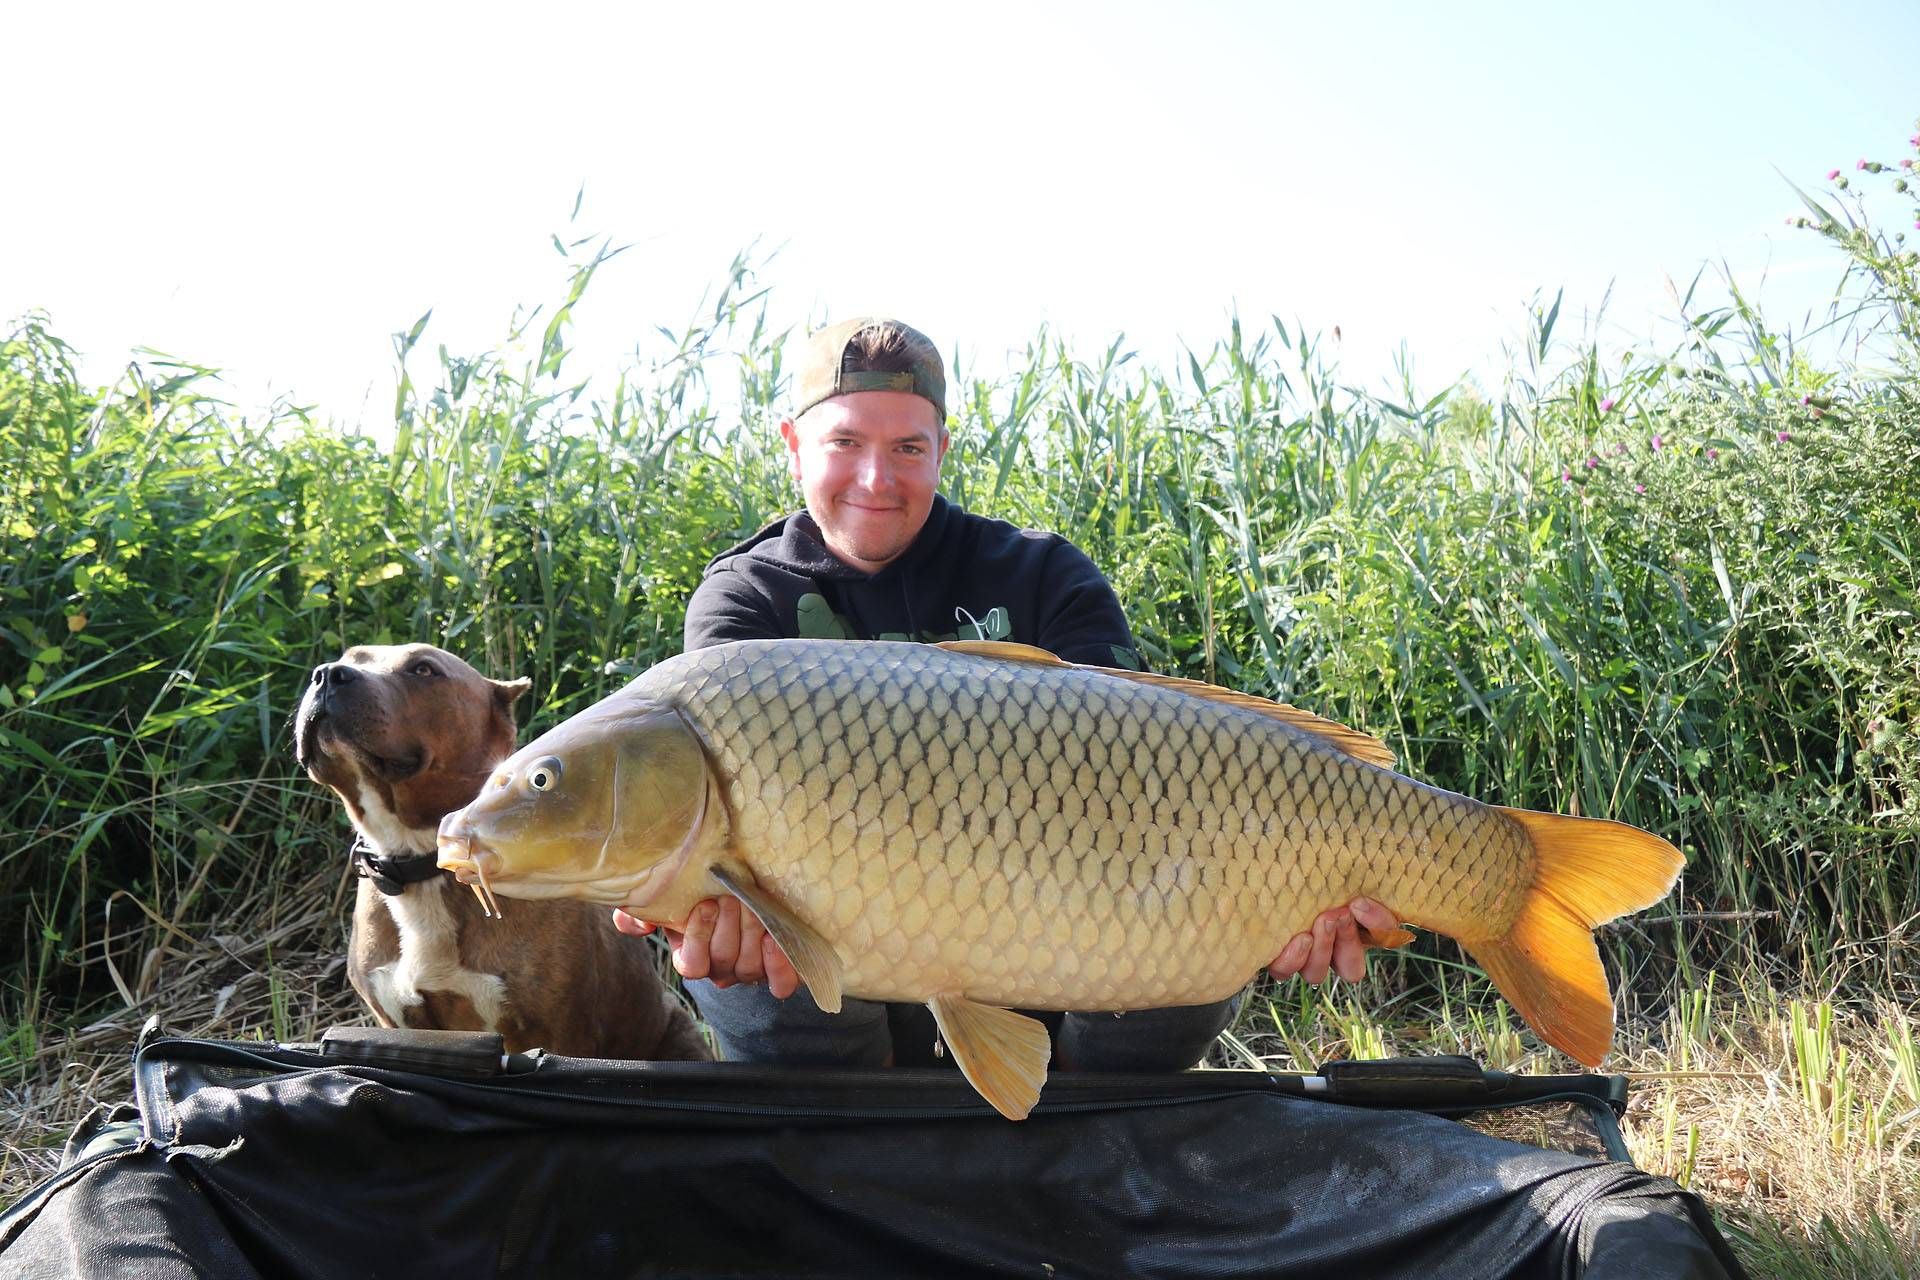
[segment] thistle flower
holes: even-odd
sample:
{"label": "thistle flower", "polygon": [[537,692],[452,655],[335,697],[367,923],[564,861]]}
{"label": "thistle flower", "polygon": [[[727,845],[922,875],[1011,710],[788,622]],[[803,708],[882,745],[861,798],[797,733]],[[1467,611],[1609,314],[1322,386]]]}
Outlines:
{"label": "thistle flower", "polygon": [[1663,437],[1659,434],[1654,434],[1651,439],[1651,446],[1653,450],[1658,451],[1662,450],[1664,446],[1664,442]]}
{"label": "thistle flower", "polygon": [[1812,397],[1810,393],[1803,395],[1800,399],[1800,404],[1803,406],[1809,406],[1812,402]]}
{"label": "thistle flower", "polygon": [[1598,456],[1590,455],[1587,459],[1585,465],[1588,470],[1595,470],[1601,465],[1601,461]]}
{"label": "thistle flower", "polygon": [[1615,406],[1617,402],[1615,398],[1611,397],[1607,397],[1602,400],[1599,405],[1599,411],[1604,414],[1611,411]]}
{"label": "thistle flower", "polygon": [[1632,490],[1637,494],[1643,494],[1646,492],[1645,485],[1641,483],[1635,483]]}
{"label": "thistle flower", "polygon": [[1625,442],[1618,442],[1614,448],[1614,453],[1618,456],[1624,456],[1628,451],[1628,447]]}
{"label": "thistle flower", "polygon": [[1869,163],[1864,157],[1857,161],[1856,170],[1864,171],[1868,169]]}
{"label": "thistle flower", "polygon": [[1827,175],[1828,180],[1835,180],[1841,178],[1841,171],[1837,168],[1829,171]]}
{"label": "thistle flower", "polygon": [[1719,453],[1716,447],[1709,447],[1706,451],[1706,457],[1710,462],[1717,461]]}
{"label": "thistle flower", "polygon": [[1776,441],[1783,444],[1789,442],[1791,438],[1791,431],[1781,430],[1776,433]]}
{"label": "thistle flower", "polygon": [[1568,469],[1563,469],[1561,477],[1563,483],[1571,483],[1573,479],[1573,473],[1569,467]]}

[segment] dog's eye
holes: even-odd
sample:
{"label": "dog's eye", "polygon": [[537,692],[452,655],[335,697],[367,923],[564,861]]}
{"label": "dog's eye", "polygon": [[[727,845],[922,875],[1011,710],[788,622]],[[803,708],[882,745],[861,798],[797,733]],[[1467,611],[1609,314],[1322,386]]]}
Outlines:
{"label": "dog's eye", "polygon": [[558,759],[549,758],[535,763],[529,769],[526,775],[527,784],[533,791],[544,792],[549,790],[558,782],[561,770]]}
{"label": "dog's eye", "polygon": [[410,669],[411,673],[419,676],[430,677],[437,675],[437,671],[432,664],[423,660],[413,665]]}

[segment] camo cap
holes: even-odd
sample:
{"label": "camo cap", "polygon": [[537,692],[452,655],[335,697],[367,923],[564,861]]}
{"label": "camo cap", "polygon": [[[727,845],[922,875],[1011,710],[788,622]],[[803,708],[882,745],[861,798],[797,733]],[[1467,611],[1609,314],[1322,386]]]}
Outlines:
{"label": "camo cap", "polygon": [[[936,347],[923,333],[894,319],[863,317],[837,323],[806,337],[799,350],[794,372],[794,418],[828,398],[860,391],[887,390],[911,392],[925,398],[937,408],[943,425],[946,417],[944,364]],[[866,362],[900,366],[900,370],[886,372],[858,367]],[[877,349],[877,357],[869,357],[865,351]],[[865,341],[856,345],[856,340],[866,334]]]}

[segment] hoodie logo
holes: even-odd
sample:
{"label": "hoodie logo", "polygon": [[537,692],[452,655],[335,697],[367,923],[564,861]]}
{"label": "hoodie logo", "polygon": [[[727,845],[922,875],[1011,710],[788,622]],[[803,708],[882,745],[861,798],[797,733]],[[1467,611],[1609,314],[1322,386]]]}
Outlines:
{"label": "hoodie logo", "polygon": [[[1004,606],[993,606],[978,620],[965,610],[960,610],[961,624],[956,630],[945,633],[922,632],[918,635],[889,631],[873,636],[877,640],[933,643],[956,640],[1006,640],[1013,632],[1009,609]],[[796,603],[796,637],[807,639],[860,639],[859,632],[848,618],[835,612],[821,594],[809,592],[801,596]]]}
{"label": "hoodie logo", "polygon": [[833,611],[824,597],[816,593],[806,593],[796,602],[796,634],[799,639],[853,639],[858,638],[851,624]]}

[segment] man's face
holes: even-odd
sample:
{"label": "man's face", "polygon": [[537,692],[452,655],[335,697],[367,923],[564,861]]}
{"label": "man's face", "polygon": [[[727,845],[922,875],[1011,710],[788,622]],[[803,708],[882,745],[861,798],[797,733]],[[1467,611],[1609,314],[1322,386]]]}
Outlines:
{"label": "man's face", "polygon": [[863,391],[832,397],[807,410],[798,420],[782,421],[781,432],[789,452],[792,474],[801,487],[809,510],[835,557],[866,572],[876,572],[905,552],[928,518],[949,436],[934,404],[917,394],[899,391]]}

